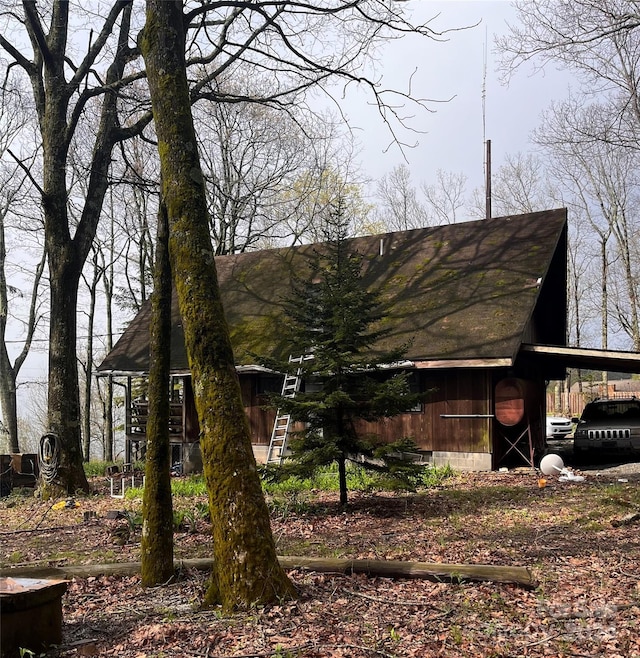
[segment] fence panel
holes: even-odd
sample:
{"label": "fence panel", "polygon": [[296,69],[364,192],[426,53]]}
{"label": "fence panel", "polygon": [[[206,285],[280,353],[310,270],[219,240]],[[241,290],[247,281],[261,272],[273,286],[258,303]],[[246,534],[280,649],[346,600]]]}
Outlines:
{"label": "fence panel", "polygon": [[547,414],[552,415],[560,415],[570,417],[579,417],[586,403],[598,397],[614,399],[633,397],[640,397],[640,391],[621,391],[611,390],[612,386],[607,393],[591,389],[587,391],[579,392],[570,392],[564,391],[548,392],[546,396],[546,404]]}
{"label": "fence panel", "polygon": [[547,414],[552,415],[560,415],[568,417],[579,417],[587,401],[591,399],[591,395],[587,393],[561,391],[557,393],[547,393],[546,404]]}

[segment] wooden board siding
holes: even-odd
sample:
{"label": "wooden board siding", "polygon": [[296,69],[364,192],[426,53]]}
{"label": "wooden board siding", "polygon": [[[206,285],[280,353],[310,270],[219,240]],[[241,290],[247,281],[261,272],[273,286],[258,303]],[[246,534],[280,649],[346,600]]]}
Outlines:
{"label": "wooden board siding", "polygon": [[424,412],[409,412],[396,417],[382,420],[378,423],[362,422],[356,423],[356,427],[362,435],[372,435],[380,438],[386,443],[391,443],[406,437],[412,438],[416,443],[420,450],[429,450],[427,437],[429,437],[428,424],[426,421],[426,416]]}
{"label": "wooden board siding", "polygon": [[425,386],[433,391],[429,398],[426,411],[432,425],[431,450],[465,452],[482,452],[487,453],[491,451],[491,434],[492,420],[489,416],[493,414],[492,403],[492,394],[489,374],[484,370],[455,370],[426,377]]}
{"label": "wooden board siding", "polygon": [[490,388],[491,375],[485,370],[469,370],[455,371],[451,370],[438,373],[420,372],[421,390],[431,390],[430,394],[421,412],[409,412],[394,418],[384,420],[380,423],[359,423],[358,428],[362,431],[377,435],[387,442],[392,442],[405,437],[412,437],[420,450],[429,451],[491,452],[491,440],[492,418],[469,417],[492,415],[492,392]]}
{"label": "wooden board siding", "polygon": [[271,435],[276,414],[276,411],[267,407],[268,403],[268,395],[262,392],[258,383],[260,375],[250,375],[242,375],[239,377],[243,402],[249,423],[251,435],[251,440],[254,445],[269,445]]}
{"label": "wooden board siding", "polygon": [[274,410],[268,409],[263,409],[259,403],[252,406],[245,406],[245,410],[248,418],[251,432],[251,440],[254,445],[269,445],[271,435],[276,414]]}
{"label": "wooden board siding", "polygon": [[[421,451],[449,451],[490,453],[492,442],[492,418],[484,417],[493,414],[493,391],[491,371],[477,368],[456,370],[424,370],[417,373],[420,390],[430,390],[430,395],[420,411],[413,411],[375,423],[360,422],[356,425],[360,431],[380,437],[384,442],[393,442],[406,437],[412,437]],[[256,375],[244,375],[239,378],[243,401],[250,427],[252,443],[256,445],[268,445],[275,418],[275,410],[266,408],[268,397],[258,389]],[[197,440],[197,421],[190,378],[186,377],[184,383],[185,417],[183,439],[187,442]],[[144,433],[129,438],[144,440]]]}

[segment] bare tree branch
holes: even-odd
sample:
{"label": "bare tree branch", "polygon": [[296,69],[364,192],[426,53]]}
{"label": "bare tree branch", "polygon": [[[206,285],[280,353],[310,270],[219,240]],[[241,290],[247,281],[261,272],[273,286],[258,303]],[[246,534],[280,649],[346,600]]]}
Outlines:
{"label": "bare tree branch", "polygon": [[44,192],[39,184],[35,179],[32,174],[31,169],[19,158],[15,155],[11,149],[7,149],[7,152],[24,172],[34,186],[42,197],[44,197]]}

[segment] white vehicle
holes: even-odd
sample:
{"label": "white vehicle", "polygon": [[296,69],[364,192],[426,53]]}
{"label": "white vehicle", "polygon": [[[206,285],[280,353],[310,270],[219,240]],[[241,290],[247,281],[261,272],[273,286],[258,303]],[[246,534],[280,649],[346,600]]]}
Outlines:
{"label": "white vehicle", "polygon": [[572,421],[568,418],[557,416],[546,416],[546,439],[560,439],[567,438],[572,433],[573,429]]}

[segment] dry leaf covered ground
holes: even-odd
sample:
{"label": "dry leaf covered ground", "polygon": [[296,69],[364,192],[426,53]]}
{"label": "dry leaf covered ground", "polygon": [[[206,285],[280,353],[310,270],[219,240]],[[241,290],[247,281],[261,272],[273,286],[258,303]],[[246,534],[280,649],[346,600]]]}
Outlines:
{"label": "dry leaf covered ground", "polygon": [[[64,645],[49,654],[55,656],[174,656],[310,658],[561,656],[640,657],[640,523],[618,523],[640,509],[640,478],[631,467],[622,472],[586,472],[583,483],[561,483],[554,477],[540,490],[537,475],[529,471],[460,475],[415,494],[353,494],[349,512],[341,511],[335,495],[316,492],[271,500],[272,523],[279,554],[527,566],[538,581],[535,590],[497,583],[441,583],[418,580],[397,580],[295,571],[290,574],[300,598],[235,616],[197,609],[206,585],[206,573],[187,570],[166,586],[144,590],[136,577],[93,577],[72,581],[64,598]],[[107,519],[108,511],[127,510],[130,519],[140,512],[141,500],[111,499],[103,479],[95,479],[96,494],[77,500],[79,506],[54,510],[49,503],[14,495],[0,501],[2,527],[0,556],[3,567],[137,561],[140,538],[127,519]],[[176,499],[176,507],[184,525],[175,536],[176,558],[211,556],[207,522],[200,513],[204,500]]]}

